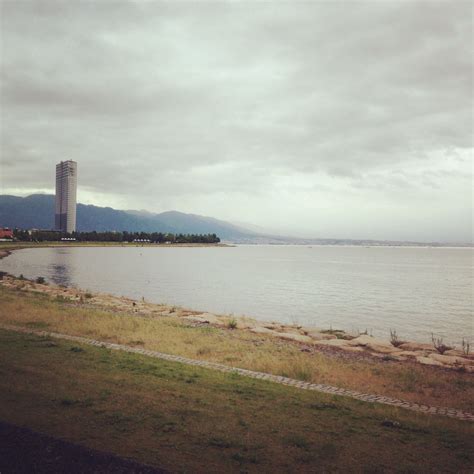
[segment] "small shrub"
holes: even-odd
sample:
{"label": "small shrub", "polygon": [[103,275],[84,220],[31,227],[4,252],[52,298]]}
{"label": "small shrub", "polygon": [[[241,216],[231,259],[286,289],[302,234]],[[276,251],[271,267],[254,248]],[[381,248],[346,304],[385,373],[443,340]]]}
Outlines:
{"label": "small shrub", "polygon": [[230,329],[236,329],[237,327],[237,320],[234,318],[233,318],[228,322],[227,327]]}
{"label": "small shrub", "polygon": [[399,381],[403,389],[408,392],[415,392],[419,390],[419,381],[418,372],[412,369],[408,370],[400,373]]}
{"label": "small shrub", "polygon": [[241,464],[247,463],[258,464],[259,462],[258,456],[255,454],[243,454],[239,452],[237,452],[231,456],[231,458]]}
{"label": "small shrub", "polygon": [[241,453],[237,452],[231,456],[233,460],[234,460],[240,463],[240,464],[243,463],[245,458],[244,457]]}
{"label": "small shrub", "polygon": [[234,444],[229,440],[219,437],[213,437],[209,439],[208,444],[209,445],[214,447],[223,448],[231,448]]}
{"label": "small shrub", "polygon": [[59,402],[61,406],[72,406],[78,403],[78,401],[73,399],[67,398],[63,398],[65,399],[61,399]]}
{"label": "small shrub", "polygon": [[394,330],[390,329],[390,341],[393,346],[398,348],[398,347],[404,343],[404,341],[400,340],[397,334],[396,330]]}
{"label": "small shrub", "polygon": [[85,298],[88,299],[93,298],[93,294],[89,292],[86,292],[84,295]]}
{"label": "small shrub", "polygon": [[330,334],[336,336],[337,339],[351,340],[355,338],[355,336],[346,333],[345,331],[337,329],[332,329],[332,325],[329,329],[320,331],[321,333],[326,334]]}
{"label": "small shrub", "polygon": [[140,346],[143,346],[145,344],[143,340],[139,339],[137,340],[133,340],[129,341],[128,345],[138,346],[136,345]]}
{"label": "small shrub", "polygon": [[25,280],[25,278],[23,274],[20,274],[19,279],[21,280]]}
{"label": "small shrub", "polygon": [[400,428],[401,426],[401,424],[399,422],[386,419],[381,422],[381,425],[385,427],[396,428]]}
{"label": "small shrub", "polygon": [[470,351],[470,342],[464,338],[462,338],[462,350],[463,354],[468,355],[469,355]]}
{"label": "small shrub", "polygon": [[309,408],[314,410],[318,410],[339,409],[337,405],[333,403],[314,403],[309,405]]}
{"label": "small shrub", "polygon": [[211,349],[208,347],[202,347],[197,350],[197,355],[206,355],[211,353]]}
{"label": "small shrub", "polygon": [[433,333],[432,335],[432,342],[434,347],[438,353],[443,354],[448,350],[450,350],[454,348],[449,346],[448,346],[443,343],[443,338],[435,338]]}
{"label": "small shrub", "polygon": [[43,321],[30,321],[25,323],[25,326],[40,329],[44,329],[49,327],[49,324]]}
{"label": "small shrub", "polygon": [[249,426],[249,425],[245,420],[241,419],[239,419],[238,422],[239,425],[245,428],[248,428]]}
{"label": "small shrub", "polygon": [[50,341],[45,341],[44,343],[39,346],[39,347],[48,348],[58,347],[58,344],[56,342]]}
{"label": "small shrub", "polygon": [[307,450],[311,447],[308,441],[302,436],[296,434],[292,434],[285,437],[284,442],[285,440],[285,444],[302,449]]}
{"label": "small shrub", "polygon": [[38,277],[37,277],[35,281],[36,281],[37,284],[45,284],[46,282],[44,277],[40,276]]}

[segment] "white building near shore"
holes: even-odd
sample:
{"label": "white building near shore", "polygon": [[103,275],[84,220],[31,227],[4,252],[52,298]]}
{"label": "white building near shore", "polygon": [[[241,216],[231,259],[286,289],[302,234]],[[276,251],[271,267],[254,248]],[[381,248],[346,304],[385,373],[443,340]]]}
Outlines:
{"label": "white building near shore", "polygon": [[70,160],[58,163],[56,166],[56,189],[55,212],[55,229],[64,232],[70,233],[76,231],[76,207],[77,185],[77,162]]}

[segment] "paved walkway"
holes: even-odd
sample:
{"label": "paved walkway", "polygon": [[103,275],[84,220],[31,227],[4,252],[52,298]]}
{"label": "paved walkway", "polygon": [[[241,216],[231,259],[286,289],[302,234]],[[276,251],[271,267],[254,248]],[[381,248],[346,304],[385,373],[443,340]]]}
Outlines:
{"label": "paved walkway", "polygon": [[217,363],[193,359],[119,344],[104,342],[79,336],[74,336],[4,324],[0,324],[0,328],[17,332],[72,341],[89,345],[144,355],[164,360],[182,363],[187,365],[203,367],[223,372],[236,373],[240,375],[256,379],[269,381],[298,388],[347,397],[372,403],[377,403],[406,409],[421,413],[445,416],[467,421],[474,421],[474,414],[453,408],[435,407],[401,400],[384,396],[367,394],[347,389],[321,384],[311,383],[285,377],[233,367]]}

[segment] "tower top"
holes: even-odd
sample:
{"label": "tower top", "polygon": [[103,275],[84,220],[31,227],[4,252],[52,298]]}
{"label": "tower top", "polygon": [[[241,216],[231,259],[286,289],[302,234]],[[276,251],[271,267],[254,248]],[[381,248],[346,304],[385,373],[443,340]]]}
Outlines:
{"label": "tower top", "polygon": [[77,164],[77,162],[73,160],[64,160],[66,161],[62,161],[58,164],[68,163],[72,163]]}

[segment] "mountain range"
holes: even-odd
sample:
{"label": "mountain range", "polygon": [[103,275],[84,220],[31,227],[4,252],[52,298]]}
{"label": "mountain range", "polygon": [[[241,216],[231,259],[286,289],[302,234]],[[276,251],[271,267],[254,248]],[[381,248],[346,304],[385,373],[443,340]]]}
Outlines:
{"label": "mountain range", "polygon": [[[255,233],[228,222],[208,217],[172,211],[156,214],[144,211],[127,211],[78,203],[77,208],[77,231],[122,231],[165,232],[189,234],[201,234],[216,233],[222,240],[233,241],[242,241],[253,238]],[[31,229],[54,229],[54,218],[55,196],[51,195],[36,194],[25,197],[20,197],[9,195],[0,195],[0,227]]]}
{"label": "mountain range", "polygon": [[[77,204],[77,231],[106,231],[165,232],[189,234],[203,234],[214,233],[224,241],[248,244],[288,244],[311,245],[348,245],[371,246],[398,246],[402,245],[417,246],[422,245],[441,246],[448,245],[473,247],[472,243],[461,244],[423,243],[409,241],[386,241],[362,239],[312,238],[300,238],[270,234],[259,228],[251,226],[247,227],[209,217],[175,211],[156,213],[146,211],[126,210],[118,210],[108,207],[100,207],[92,205]],[[4,227],[28,229],[53,229],[54,223],[55,195],[35,194],[25,197],[20,197],[9,195],[0,195],[0,227]]]}

